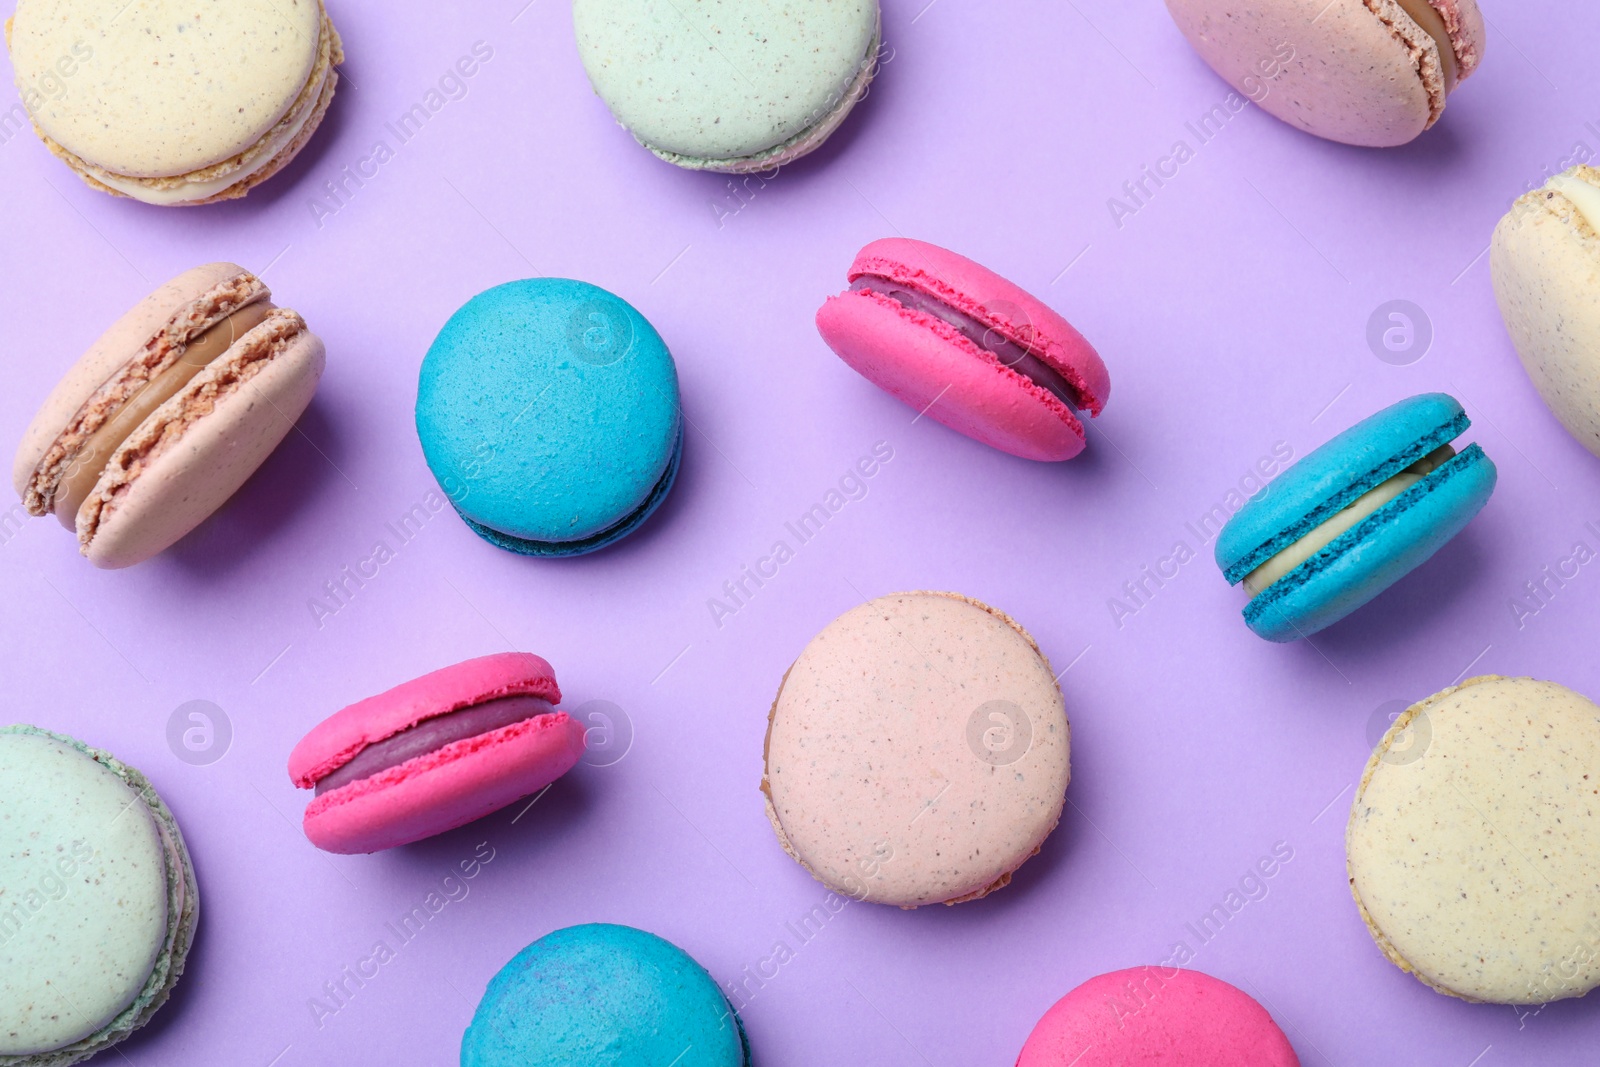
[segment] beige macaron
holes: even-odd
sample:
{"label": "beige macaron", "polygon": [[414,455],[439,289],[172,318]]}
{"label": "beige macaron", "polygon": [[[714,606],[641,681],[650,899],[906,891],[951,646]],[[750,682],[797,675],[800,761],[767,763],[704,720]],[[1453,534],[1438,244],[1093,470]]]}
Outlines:
{"label": "beige macaron", "polygon": [[241,197],[289,163],[317,130],[333,98],[339,75],[332,69],[343,60],[342,44],[319,0],[19,0],[6,30],[18,91],[42,141],[92,188],[158,205],[193,205]]}
{"label": "beige macaron", "polygon": [[172,545],[222,505],[266,459],[308,406],[324,368],[325,348],[295,311],[274,307],[266,283],[236,264],[215,262],[189,271],[158,288],[108,330],[55,387],[25,433],[14,462],[14,484],[30,514],[53,514],[77,535],[82,553],[97,566],[116,569],[140,562]]}
{"label": "beige macaron", "polygon": [[1600,706],[1556,683],[1485,675],[1451,687],[1409,708],[1391,726],[1371,758],[1357,790],[1347,831],[1347,873],[1358,908],[1378,946],[1392,962],[1442,993],[1475,1002],[1534,1004],[1583,995],[1600,984]]}
{"label": "beige macaron", "polygon": [[783,848],[817,879],[841,895],[908,908],[976,899],[1008,884],[1014,871],[1038,850],[1060,820],[1069,778],[1069,725],[1055,675],[1030,635],[1004,612],[953,593],[913,592],[877,598],[840,616],[812,640],[789,669],[770,712],[762,787],[768,814]]}
{"label": "beige macaron", "polygon": [[1600,169],[1580,164],[1519,198],[1495,228],[1490,253],[1490,267],[1497,301],[1510,337],[1533,384],[1562,425],[1590,451],[1600,456]]}

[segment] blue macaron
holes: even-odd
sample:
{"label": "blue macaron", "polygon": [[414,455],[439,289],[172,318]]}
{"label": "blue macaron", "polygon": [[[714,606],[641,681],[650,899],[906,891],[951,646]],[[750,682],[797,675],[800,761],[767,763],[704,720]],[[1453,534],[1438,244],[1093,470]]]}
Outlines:
{"label": "blue macaron", "polygon": [[595,551],[626,536],[647,520],[668,495],[678,472],[683,442],[676,366],[665,343],[648,321],[626,301],[589,283],[562,279],[534,279],[503,284],[476,296],[450,317],[422,363],[415,413],[418,434],[427,463],[459,514],[478,535],[502,548],[527,555],[568,556]]}
{"label": "blue macaron", "polygon": [[640,1067],[749,1067],[749,1049],[739,1018],[710,975],[682,950],[653,934],[621,925],[592,924],[560,929],[526,947],[492,979],[462,1040],[461,1067]]}
{"label": "blue macaron", "polygon": [[1229,584],[1245,584],[1253,597],[1242,613],[1251,630],[1269,641],[1286,642],[1312,635],[1357,610],[1430,557],[1464,528],[1489,500],[1497,480],[1496,467],[1476,442],[1457,451],[1451,444],[1471,424],[1459,402],[1444,393],[1413,396],[1372,415],[1311,452],[1245,504],[1224,527],[1215,546],[1215,558]]}

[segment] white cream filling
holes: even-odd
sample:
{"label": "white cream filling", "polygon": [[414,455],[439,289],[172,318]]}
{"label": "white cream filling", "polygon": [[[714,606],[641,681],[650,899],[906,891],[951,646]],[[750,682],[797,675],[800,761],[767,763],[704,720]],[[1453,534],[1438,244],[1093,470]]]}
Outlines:
{"label": "white cream filling", "polygon": [[250,165],[228,174],[206,181],[188,181],[171,188],[160,188],[143,184],[137,180],[109,173],[91,166],[88,172],[99,182],[142,202],[159,206],[170,206],[206,200],[248,179],[266,168],[303,130],[318,109],[314,100],[298,120],[269,140],[266,147]]}
{"label": "white cream filling", "polygon": [[1551,178],[1547,186],[1570,200],[1593,229],[1600,231],[1600,188],[1569,174],[1561,174]]}
{"label": "white cream filling", "polygon": [[1244,578],[1243,585],[1252,597],[1274,584],[1341,535],[1389,503],[1455,454],[1454,448],[1447,443],[1361,496],[1345,508],[1263,563]]}

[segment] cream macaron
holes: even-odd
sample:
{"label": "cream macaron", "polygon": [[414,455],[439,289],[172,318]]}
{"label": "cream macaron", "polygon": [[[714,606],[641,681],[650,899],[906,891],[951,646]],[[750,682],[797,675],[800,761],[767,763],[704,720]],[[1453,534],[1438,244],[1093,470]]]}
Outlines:
{"label": "cream macaron", "polygon": [[221,506],[269,456],[310,402],[324,368],[325,348],[296,311],[275,307],[266,283],[236,264],[214,263],[191,270],[160,287],[108,330],[55,387],[25,433],[14,462],[14,485],[30,514],[51,514],[76,534],[83,554],[98,567],[117,568],[139,563],[173,544]]}
{"label": "cream macaron", "polygon": [[763,785],[768,814],[783,848],[817,879],[844,897],[905,907],[974,900],[1008,884],[1017,868],[1039,850],[1060,819],[1069,778],[1069,724],[1053,670],[1029,634],[1009,616],[975,600],[952,593],[916,592],[881,597],[842,614],[809,643],[786,674],[769,716]]}
{"label": "cream macaron", "polygon": [[1584,995],[1600,982],[1600,706],[1557,683],[1485,675],[1451,687],[1409,708],[1391,725],[1365,769],[1354,800],[1346,838],[1349,883],[1360,912],[1380,948],[1393,963],[1440,992],[1478,1003],[1535,1004]]}
{"label": "cream macaron", "polygon": [[340,39],[319,0],[19,0],[6,32],[18,89],[36,130],[49,149],[93,188],[157,205],[193,205],[241,197],[289,163],[313,135],[329,107],[339,78],[333,68],[344,58]]}
{"label": "cream macaron", "polygon": [[1562,425],[1590,451],[1600,456],[1600,169],[1580,164],[1519,198],[1495,228],[1490,251],[1490,268],[1497,301],[1510,337],[1533,384]]}

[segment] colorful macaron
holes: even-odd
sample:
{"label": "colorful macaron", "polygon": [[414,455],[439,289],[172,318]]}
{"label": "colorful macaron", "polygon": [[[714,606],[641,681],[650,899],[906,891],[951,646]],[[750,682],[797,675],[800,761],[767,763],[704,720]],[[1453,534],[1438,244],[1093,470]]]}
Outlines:
{"label": "colorful macaron", "polygon": [[1449,95],[1480,63],[1488,32],[1475,0],[1219,0],[1166,0],[1176,24],[1202,58],[1238,92],[1284,122],[1315,136],[1358,146],[1387,147],[1408,143],[1439,120]]}
{"label": "colorful macaron", "polygon": [[143,1027],[167,1000],[185,968],[198,921],[199,899],[194,869],[175,817],[142,774],[106,753],[65,736],[28,726],[0,727],[0,931],[0,1062],[15,1067],[64,1067],[92,1057]]}
{"label": "colorful macaron", "polygon": [[1428,559],[1462,530],[1487,502],[1498,479],[1495,466],[1476,442],[1457,451],[1452,444],[1471,424],[1459,402],[1444,393],[1411,396],[1367,418],[1311,452],[1247,502],[1225,525],[1215,545],[1215,560],[1230,585],[1242,584],[1252,597],[1242,614],[1253,632],[1270,641],[1288,642],[1314,634],[1360,608]]}
{"label": "colorful macaron", "polygon": [[1600,706],[1561,685],[1529,679],[1487,676],[1469,680],[1415,704],[1394,721],[1370,759],[1356,791],[1346,835],[1348,876],[1358,908],[1377,944],[1390,961],[1437,991],[1471,1001],[1504,1004],[1537,1004],[1584,995],[1600,985],[1600,808],[1596,802],[1596,769],[1600,767]]}
{"label": "colorful macaron", "polygon": [[659,158],[684,168],[733,173],[765,171],[787,164],[820,147],[864,96],[877,68],[880,33],[879,0],[836,0],[808,5],[802,15],[782,0],[741,0],[737,3],[660,4],[646,0],[573,0],[573,17],[579,53],[594,89],[624,128]]}
{"label": "colorful macaron", "polygon": [[1600,169],[1580,164],[1519,198],[1494,231],[1489,257],[1493,284],[1502,317],[1526,371],[1542,398],[1564,427],[1590,451],[1600,456],[1600,283],[1594,264],[1600,252]]}
{"label": "colorful macaron", "polygon": [[549,663],[527,653],[504,653],[474,659],[438,670],[347,707],[318,725],[298,743],[289,757],[288,772],[296,787],[316,790],[302,821],[307,838],[321,850],[344,854],[369,853],[417,841],[467,824],[535,792],[561,777],[577,763],[585,748],[585,727],[554,707],[561,695]]}
{"label": "colorful macaron", "polygon": [[1110,384],[1107,369],[1091,345],[1058,313],[1022,289],[969,259],[924,242],[894,237],[873,242],[860,251],[847,274],[851,289],[826,301],[815,320],[825,342],[855,371],[916,410],[971,438],[1022,458],[1045,461],[1069,460],[1085,448],[1084,416],[1098,416],[1107,402]]}
{"label": "colorful macaron", "polygon": [[272,453],[310,402],[325,366],[325,347],[297,312],[275,306],[267,284],[235,263],[213,263],[188,271],[159,288],[114,324],[61,380],[28,428],[14,460],[14,484],[28,511],[36,517],[51,513],[77,536],[82,553],[97,567],[117,568],[139,563],[172,545],[220,507]]}
{"label": "colorful macaron", "polygon": [[1234,986],[1194,970],[1146,966],[1103,974],[1080,985],[1055,1004],[1036,1025],[1024,1047],[1015,1067],[1123,1067],[1130,1064],[1171,1064],[1186,1067],[1298,1067],[1300,1062],[1283,1032],[1260,1004]]}
{"label": "colorful macaron", "polygon": [[632,533],[657,510],[674,484],[682,454],[682,431],[677,370],[667,346],[649,322],[626,301],[594,285],[562,279],[535,279],[504,284],[476,296],[450,318],[422,363],[414,417],[426,461],[459,514],[480,537],[502,548],[527,555],[570,556],[596,551]]}
{"label": "colorful macaron", "polygon": [[344,60],[341,42],[320,2],[283,0],[193,5],[172,0],[17,0],[14,18],[7,25],[9,47],[20,97],[45,145],[94,189],[158,205],[195,205],[241,197],[286,166],[312,137],[331,103],[339,77],[333,68]]}
{"label": "colorful macaron", "polygon": [[1030,635],[1010,617],[973,599],[951,593],[915,592],[881,597],[846,612],[813,638],[786,673],[769,715],[762,787],[770,820],[783,848],[814,877],[842,897],[906,907],[974,900],[1007,885],[1018,867],[1038,852],[1059,821],[1070,775],[1068,719],[1054,672]]}
{"label": "colorful macaron", "polygon": [[749,1067],[750,1053],[741,1022],[711,976],[692,957],[660,937],[625,925],[591,924],[557,930],[523,949],[491,980],[461,1043],[461,1067],[567,1067],[580,1063],[590,1067]]}

